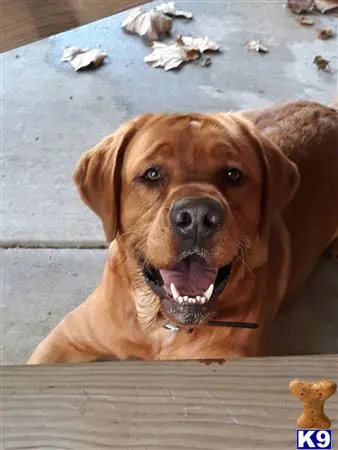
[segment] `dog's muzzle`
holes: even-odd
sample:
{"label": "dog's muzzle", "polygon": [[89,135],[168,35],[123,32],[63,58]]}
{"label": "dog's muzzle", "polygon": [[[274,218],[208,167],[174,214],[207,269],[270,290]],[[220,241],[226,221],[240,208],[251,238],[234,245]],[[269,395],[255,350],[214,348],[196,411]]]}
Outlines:
{"label": "dog's muzzle", "polygon": [[217,245],[216,235],[221,229],[225,221],[225,212],[223,206],[211,197],[185,197],[174,202],[169,213],[169,220],[170,226],[176,239],[177,251],[178,256],[175,264],[168,268],[161,268],[146,264],[142,265],[144,279],[152,290],[160,299],[163,314],[176,324],[191,325],[204,324],[216,310],[215,306],[218,296],[223,290],[229,278],[232,267],[232,261],[221,267],[212,267],[209,263],[211,246]]}

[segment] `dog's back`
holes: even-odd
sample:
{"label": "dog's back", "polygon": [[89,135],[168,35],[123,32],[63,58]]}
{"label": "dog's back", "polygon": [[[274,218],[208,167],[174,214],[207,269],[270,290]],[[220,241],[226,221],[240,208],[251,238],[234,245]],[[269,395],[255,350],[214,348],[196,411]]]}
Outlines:
{"label": "dog's back", "polygon": [[291,243],[291,267],[287,293],[293,293],[306,279],[310,274],[323,251],[338,235],[338,102],[332,107],[327,107],[313,102],[297,101],[260,110],[244,112],[246,116],[296,164],[300,173],[300,184],[293,198],[282,214],[289,232]]}

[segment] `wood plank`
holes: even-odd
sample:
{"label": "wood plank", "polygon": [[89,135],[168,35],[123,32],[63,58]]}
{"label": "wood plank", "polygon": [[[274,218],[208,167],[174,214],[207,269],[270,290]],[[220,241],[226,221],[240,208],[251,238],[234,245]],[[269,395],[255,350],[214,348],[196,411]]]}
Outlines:
{"label": "wood plank", "polygon": [[[295,448],[295,437],[296,419],[302,410],[299,400],[288,392],[288,382],[296,377],[312,380],[329,379],[338,380],[338,356],[316,356],[233,360],[220,365],[216,364],[207,365],[198,361],[165,363],[121,362],[72,365],[38,366],[10,366],[1,368],[3,435],[4,450],[42,449],[63,449],[89,450],[101,449],[212,450],[270,448],[284,450]],[[333,433],[338,430],[338,394],[327,401],[326,413],[334,420]]]}
{"label": "wood plank", "polygon": [[104,17],[109,16],[135,6],[146,3],[146,0],[2,0],[1,11],[1,53],[17,47],[40,39],[45,38],[57,33],[89,23]]}

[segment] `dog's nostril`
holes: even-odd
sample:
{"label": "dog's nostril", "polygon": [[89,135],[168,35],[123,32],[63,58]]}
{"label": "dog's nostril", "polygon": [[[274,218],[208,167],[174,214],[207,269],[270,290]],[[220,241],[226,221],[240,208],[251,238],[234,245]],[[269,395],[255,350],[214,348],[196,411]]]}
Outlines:
{"label": "dog's nostril", "polygon": [[184,211],[180,212],[179,212],[177,216],[177,222],[176,222],[178,226],[185,227],[189,226],[192,222],[192,218],[190,214],[188,212]]}
{"label": "dog's nostril", "polygon": [[210,212],[206,214],[204,218],[204,225],[207,227],[215,227],[221,224],[221,219],[220,215],[215,213]]}

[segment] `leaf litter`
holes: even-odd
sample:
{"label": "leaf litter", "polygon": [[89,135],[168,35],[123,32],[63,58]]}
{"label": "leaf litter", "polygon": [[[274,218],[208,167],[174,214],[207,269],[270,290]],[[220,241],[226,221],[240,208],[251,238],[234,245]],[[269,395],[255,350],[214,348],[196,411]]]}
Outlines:
{"label": "leaf litter", "polygon": [[176,6],[174,1],[169,1],[168,3],[164,3],[159,5],[155,7],[155,10],[160,12],[171,17],[181,17],[190,20],[193,18],[193,14],[190,12],[180,10],[176,9]]}
{"label": "leaf litter", "polygon": [[338,1],[336,0],[315,0],[315,6],[317,10],[323,14],[338,9]]}
{"label": "leaf litter", "polygon": [[287,6],[296,14],[300,14],[306,12],[311,12],[315,10],[323,14],[334,10],[338,8],[338,0],[287,0]]}
{"label": "leaf litter", "polygon": [[204,53],[208,51],[212,51],[216,52],[220,51],[220,46],[217,42],[213,41],[206,37],[200,38],[196,38],[189,36],[184,36],[180,35],[176,40],[178,43],[192,50],[196,50],[200,52],[200,53]]}
{"label": "leaf litter", "polygon": [[200,53],[197,51],[187,49],[182,46],[176,42],[169,44],[154,42],[152,46],[152,53],[145,57],[144,61],[151,64],[155,68],[162,67],[166,71],[177,68],[186,62],[194,61],[200,57]]}
{"label": "leaf litter", "polygon": [[262,44],[260,40],[254,40],[250,41],[247,41],[245,45],[247,50],[251,51],[255,51],[259,53],[263,53],[264,54],[269,52],[268,48],[264,45]]}
{"label": "leaf litter", "polygon": [[317,38],[323,40],[328,40],[334,37],[334,33],[332,28],[328,27],[329,28],[318,28],[316,31]]}
{"label": "leaf litter", "polygon": [[93,69],[97,68],[102,65],[105,59],[108,55],[99,49],[95,49],[81,48],[73,46],[69,46],[64,49],[61,59],[61,62],[69,62],[75,71],[78,71],[82,69]]}
{"label": "leaf litter", "polygon": [[325,59],[320,55],[318,55],[314,58],[313,62],[317,67],[318,71],[319,70],[330,72],[330,61]]}
{"label": "leaf litter", "polygon": [[148,11],[144,11],[142,8],[138,8],[133,11],[126,17],[122,23],[122,27],[128,34],[136,34],[146,39],[151,42],[156,41],[162,38],[162,36],[169,33],[172,27],[172,19],[154,8]]}
{"label": "leaf litter", "polygon": [[300,15],[298,18],[298,22],[302,25],[308,26],[312,26],[314,25],[314,21],[312,17],[303,15]]}
{"label": "leaf litter", "polygon": [[[152,43],[152,52],[144,58],[144,61],[150,64],[155,68],[161,67],[166,71],[179,68],[182,64],[200,59],[203,54],[208,51],[212,51],[215,52],[220,50],[219,44],[206,38],[194,38],[190,36],[180,36],[175,40],[177,41],[167,44],[156,42]],[[201,61],[204,67],[209,66],[211,62],[210,59],[205,58]]]}

